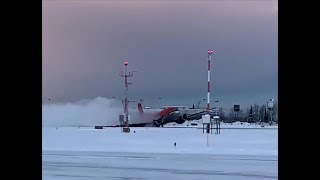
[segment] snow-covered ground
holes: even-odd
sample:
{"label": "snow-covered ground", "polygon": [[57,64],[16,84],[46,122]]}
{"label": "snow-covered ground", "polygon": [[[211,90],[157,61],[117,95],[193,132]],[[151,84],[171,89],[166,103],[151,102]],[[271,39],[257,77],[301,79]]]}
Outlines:
{"label": "snow-covered ground", "polygon": [[277,157],[262,155],[258,156],[248,155],[205,155],[201,154],[193,155],[186,154],[152,153],[121,153],[99,152],[65,152],[47,151],[43,153],[43,180],[89,180],[126,179],[175,180],[210,180],[214,179],[225,180],[247,180],[278,179],[278,173],[277,166],[278,164]]}
{"label": "snow-covered ground", "polygon": [[[207,145],[207,134],[203,134],[201,129],[193,128],[131,128],[131,133],[121,133],[120,128],[114,128],[96,129],[88,127],[76,128],[68,127],[48,128],[43,128],[42,136],[43,156],[43,179],[147,179],[249,179],[277,179],[278,151],[278,129],[265,128],[255,129],[222,129],[220,134],[209,134],[209,148]],[[174,142],[178,143],[176,147],[173,146]]]}
{"label": "snow-covered ground", "polygon": [[[44,180],[71,180],[140,179],[173,180],[210,179],[229,180],[278,179],[278,129],[277,125],[270,126],[266,123],[262,128],[260,124],[251,124],[238,122],[230,124],[221,124],[221,134],[203,134],[201,121],[187,122],[181,125],[174,123],[167,124],[164,128],[131,128],[131,134],[121,133],[120,128],[107,128],[99,130],[87,126],[104,125],[113,125],[119,123],[119,116],[123,111],[121,101],[99,97],[92,100],[82,100],[78,102],[63,104],[43,104],[42,123],[43,127],[42,138],[42,171]],[[141,117],[137,110],[130,109],[131,124],[141,122]],[[207,146],[207,136],[209,141],[209,146]],[[147,120],[154,119],[147,116]],[[189,127],[187,128],[174,128],[176,127]],[[173,146],[176,141],[177,147]],[[190,123],[197,123],[196,125]]]}
{"label": "snow-covered ground", "polygon": [[[136,152],[179,153],[191,153],[214,154],[255,154],[259,155],[262,154],[277,155],[278,149],[278,131],[273,129],[222,129],[219,135],[214,134],[209,134],[209,147],[207,147],[207,135],[202,133],[202,129],[188,128],[131,128],[131,133],[121,133],[120,128],[107,128],[103,129],[85,128],[59,127],[58,129],[54,128],[43,128],[42,139],[43,150],[84,151],[96,151],[119,152]],[[173,142],[177,142],[177,148],[173,147]],[[136,134],[132,132],[136,130]]]}

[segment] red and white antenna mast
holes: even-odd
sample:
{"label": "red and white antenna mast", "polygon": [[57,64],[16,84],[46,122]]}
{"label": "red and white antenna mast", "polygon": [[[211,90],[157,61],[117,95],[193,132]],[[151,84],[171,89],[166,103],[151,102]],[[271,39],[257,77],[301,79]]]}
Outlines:
{"label": "red and white antenna mast", "polygon": [[211,55],[215,52],[212,50],[208,50],[208,85],[207,100],[207,113],[210,113],[210,67]]}

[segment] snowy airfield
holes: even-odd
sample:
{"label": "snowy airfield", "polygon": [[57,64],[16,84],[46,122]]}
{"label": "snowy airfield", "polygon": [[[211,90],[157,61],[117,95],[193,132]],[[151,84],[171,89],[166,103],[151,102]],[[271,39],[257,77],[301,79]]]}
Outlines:
{"label": "snowy airfield", "polygon": [[[119,113],[123,112],[121,102],[99,97],[92,100],[85,100],[73,103],[61,104],[43,104],[42,127],[42,175],[44,180],[101,180],[112,179],[116,180],[127,179],[175,180],[179,179],[188,180],[205,180],[209,179],[228,180],[234,179],[238,180],[273,179],[278,179],[278,130],[276,125],[271,127],[245,123],[221,124],[221,134],[209,134],[209,147],[207,147],[207,134],[203,134],[202,130],[187,123],[181,125],[173,124],[167,124],[167,128],[131,128],[130,134],[122,133],[120,128],[93,129],[94,125],[112,125],[118,123]],[[175,128],[178,126],[189,128]],[[177,146],[172,145],[176,142]]]}
{"label": "snowy airfield", "polygon": [[[54,179],[145,179],[218,179],[226,180],[233,179],[243,180],[241,179],[278,179],[278,129],[269,127],[264,128],[240,129],[228,129],[228,126],[223,126],[227,129],[221,129],[221,135],[209,134],[209,147],[207,147],[207,134],[202,134],[202,129],[192,128],[132,128],[130,133],[121,133],[120,128],[115,128],[95,129],[92,127],[43,127],[42,138],[43,156],[43,179],[49,180]],[[236,127],[247,127],[250,125],[244,124],[235,126]],[[178,143],[176,147],[173,146],[174,142]]]}

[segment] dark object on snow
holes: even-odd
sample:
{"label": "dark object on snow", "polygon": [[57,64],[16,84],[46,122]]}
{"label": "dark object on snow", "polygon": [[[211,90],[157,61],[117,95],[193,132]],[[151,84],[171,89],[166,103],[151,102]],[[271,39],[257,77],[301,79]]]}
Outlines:
{"label": "dark object on snow", "polygon": [[174,142],[174,147],[176,147],[176,142]]}
{"label": "dark object on snow", "polygon": [[95,129],[103,129],[103,126],[95,126]]}
{"label": "dark object on snow", "polygon": [[123,130],[123,132],[129,133],[130,132],[130,128],[128,127],[124,127]]}
{"label": "dark object on snow", "polygon": [[134,129],[134,133],[137,133],[135,131]]}

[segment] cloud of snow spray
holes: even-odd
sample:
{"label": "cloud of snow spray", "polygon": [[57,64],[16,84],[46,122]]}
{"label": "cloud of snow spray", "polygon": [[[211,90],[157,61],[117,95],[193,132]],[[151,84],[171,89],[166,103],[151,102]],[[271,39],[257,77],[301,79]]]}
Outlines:
{"label": "cloud of snow spray", "polygon": [[42,105],[42,122],[43,126],[56,127],[62,127],[62,126],[66,127],[87,126],[104,125],[108,125],[119,124],[119,116],[123,111],[122,103],[118,101],[99,97],[92,100],[83,100],[75,103],[57,104],[46,104]]}

